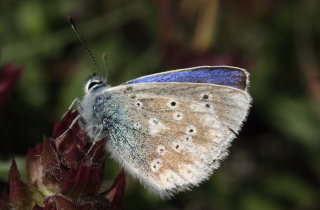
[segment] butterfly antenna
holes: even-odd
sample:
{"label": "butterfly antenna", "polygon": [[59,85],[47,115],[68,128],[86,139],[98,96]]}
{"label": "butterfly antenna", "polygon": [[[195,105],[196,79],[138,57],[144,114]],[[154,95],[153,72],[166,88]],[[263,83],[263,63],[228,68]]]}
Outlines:
{"label": "butterfly antenna", "polygon": [[108,76],[109,69],[107,61],[108,57],[107,53],[103,53],[102,57],[106,72],[106,78],[107,80]]}
{"label": "butterfly antenna", "polygon": [[92,62],[94,65],[96,69],[96,73],[100,76],[101,76],[101,71],[97,63],[95,58],[94,58],[93,54],[86,44],[84,40],[81,37],[78,31],[75,23],[71,16],[68,16],[68,19],[71,27],[77,36],[79,40],[83,46],[86,50],[90,57]]}

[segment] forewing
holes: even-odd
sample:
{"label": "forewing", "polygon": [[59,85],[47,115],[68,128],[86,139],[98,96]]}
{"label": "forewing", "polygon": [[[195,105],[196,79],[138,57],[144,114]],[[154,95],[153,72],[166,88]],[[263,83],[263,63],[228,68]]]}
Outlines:
{"label": "forewing", "polygon": [[117,159],[134,175],[153,190],[164,196],[186,189],[198,184],[204,180],[212,173],[214,169],[219,167],[219,161],[227,155],[227,149],[235,135],[239,130],[247,114],[250,104],[250,97],[248,93],[237,89],[218,85],[183,83],[143,83],[137,84],[120,86],[106,90],[113,92],[121,106],[113,121],[110,137],[109,147],[113,155]]}
{"label": "forewing", "polygon": [[173,82],[186,83],[206,83],[220,85],[228,86],[242,90],[246,90],[248,86],[248,78],[249,74],[243,69],[235,67],[227,66],[202,66],[198,67],[169,71],[150,75],[138,78],[124,83],[124,85],[128,84],[147,83],[169,83]]}

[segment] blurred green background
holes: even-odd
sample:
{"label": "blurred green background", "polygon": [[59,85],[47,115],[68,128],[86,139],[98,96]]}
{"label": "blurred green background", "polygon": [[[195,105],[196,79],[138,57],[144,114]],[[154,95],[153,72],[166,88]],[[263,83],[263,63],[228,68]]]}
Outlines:
{"label": "blurred green background", "polygon": [[[41,141],[43,135],[51,135],[54,123],[58,121],[75,97],[83,97],[83,84],[94,69],[88,56],[68,24],[67,15],[71,15],[77,23],[80,32],[97,58],[99,64],[103,67],[101,56],[104,52],[108,54],[109,75],[108,80],[111,85],[117,85],[136,77],[172,69],[202,65],[232,65],[246,68],[251,74],[251,93],[254,101],[248,119],[238,137],[231,147],[229,156],[211,178],[190,192],[181,193],[171,200],[162,200],[148,193],[139,183],[128,176],[124,204],[127,209],[168,209],[204,210],[208,209],[223,210],[313,210],[320,209],[320,91],[320,2],[316,0],[298,0],[294,1],[276,0],[195,0],[170,1],[166,0],[101,0],[83,1],[60,0],[52,1],[30,0],[0,0],[0,67],[12,61],[25,69],[20,80],[0,109],[0,166],[1,190],[7,188],[7,175],[10,161],[13,156],[17,156],[23,173],[23,161],[28,149]],[[108,159],[106,166],[106,184],[110,184],[120,170],[116,163]]]}

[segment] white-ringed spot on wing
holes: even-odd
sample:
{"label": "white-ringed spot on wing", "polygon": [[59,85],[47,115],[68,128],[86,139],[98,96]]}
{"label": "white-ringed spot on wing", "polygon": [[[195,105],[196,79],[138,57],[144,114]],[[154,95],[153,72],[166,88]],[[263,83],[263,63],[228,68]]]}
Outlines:
{"label": "white-ringed spot on wing", "polygon": [[154,159],[151,163],[150,165],[151,169],[152,172],[156,172],[161,168],[163,164],[162,159]]}
{"label": "white-ringed spot on wing", "polygon": [[186,135],[184,136],[183,136],[182,140],[187,144],[192,142],[192,136],[190,135]]}
{"label": "white-ringed spot on wing", "polygon": [[183,147],[182,143],[177,142],[173,142],[172,147],[173,150],[177,152],[182,152],[180,151],[184,148]]}
{"label": "white-ringed spot on wing", "polygon": [[183,118],[183,113],[181,112],[177,112],[173,113],[173,119],[176,120],[182,120]]}
{"label": "white-ringed spot on wing", "polygon": [[165,147],[166,146],[160,145],[158,145],[157,148],[157,153],[161,156],[165,155],[167,151]]}
{"label": "white-ringed spot on wing", "polygon": [[200,93],[200,99],[203,100],[211,101],[212,99],[212,93],[208,92],[204,92]]}
{"label": "white-ringed spot on wing", "polygon": [[212,103],[208,102],[201,102],[199,105],[202,107],[200,109],[206,112],[207,112],[210,111],[208,112],[214,111],[214,107]]}
{"label": "white-ringed spot on wing", "polygon": [[210,109],[212,105],[210,104],[212,103],[206,103],[204,104],[205,108]]}
{"label": "white-ringed spot on wing", "polygon": [[175,100],[171,100],[173,99],[169,100],[167,103],[167,105],[170,109],[174,109],[178,107],[179,107],[179,102]]}
{"label": "white-ringed spot on wing", "polygon": [[135,106],[139,109],[141,109],[143,105],[143,104],[140,100],[136,100],[134,103]]}
{"label": "white-ringed spot on wing", "polygon": [[196,135],[196,133],[197,131],[195,126],[191,125],[187,127],[185,131],[187,133],[185,134],[192,135]]}

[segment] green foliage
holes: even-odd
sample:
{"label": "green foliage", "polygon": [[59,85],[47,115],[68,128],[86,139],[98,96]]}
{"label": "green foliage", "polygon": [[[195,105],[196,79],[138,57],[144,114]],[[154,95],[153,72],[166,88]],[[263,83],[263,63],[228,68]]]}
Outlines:
{"label": "green foliage", "polygon": [[[110,1],[72,1],[62,0],[47,2],[36,0],[25,1],[17,0],[2,0],[0,7],[0,20],[1,66],[9,62],[14,62],[26,68],[22,76],[0,111],[1,144],[0,149],[0,177],[2,181],[1,187],[6,188],[6,178],[12,156],[25,156],[28,148],[41,141],[43,135],[51,136],[53,124],[58,121],[75,97],[83,97],[83,83],[95,69],[85,51],[68,25],[67,15],[72,15],[76,22],[80,32],[95,55],[100,66],[105,69],[100,58],[105,51],[108,55],[108,80],[113,86],[140,76],[172,69],[202,65],[233,65],[246,68],[251,74],[251,85],[250,89],[253,99],[252,109],[243,129],[231,148],[229,157],[209,180],[190,192],[182,193],[172,200],[160,200],[146,191],[137,181],[129,179],[125,195],[125,205],[127,209],[201,209],[246,210],[319,209],[317,198],[320,194],[320,102],[319,59],[320,28],[318,22],[320,15],[320,3],[316,1],[279,1],[271,0],[259,1],[247,0],[243,1],[217,0],[192,1],[188,0],[172,1],[162,0]],[[115,163],[106,166],[107,184],[118,174],[119,169]]]}

